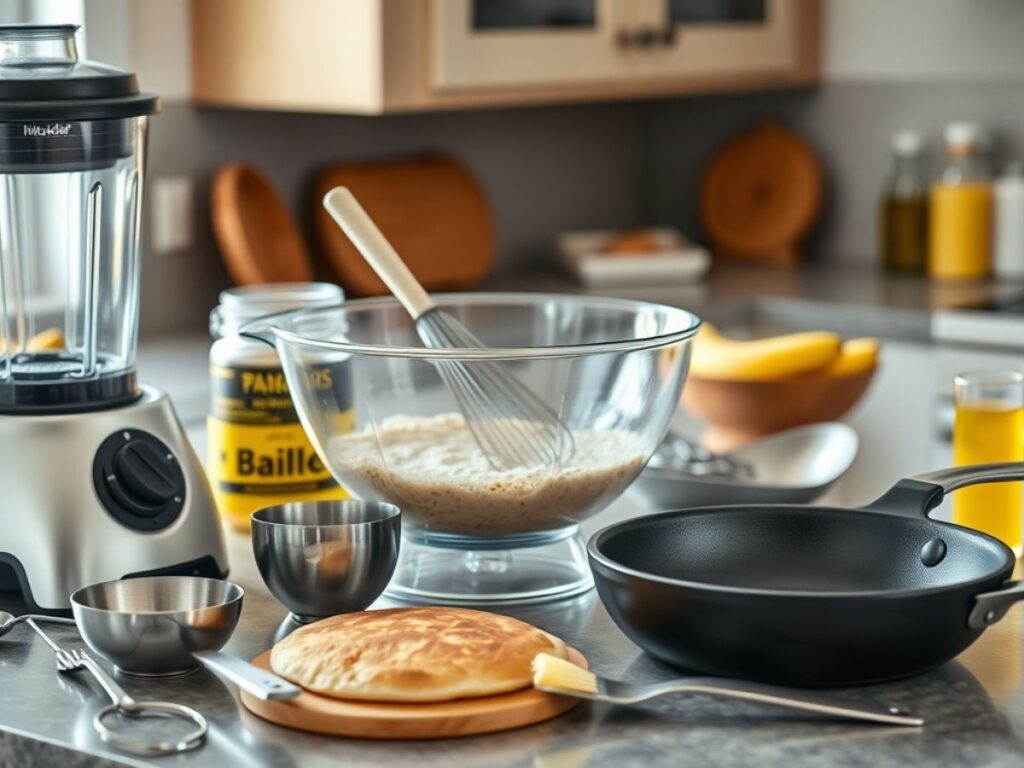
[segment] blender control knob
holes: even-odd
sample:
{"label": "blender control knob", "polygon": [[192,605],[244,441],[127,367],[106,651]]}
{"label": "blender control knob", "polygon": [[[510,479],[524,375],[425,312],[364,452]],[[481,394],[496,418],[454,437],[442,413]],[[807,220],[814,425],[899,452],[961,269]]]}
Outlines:
{"label": "blender control knob", "polygon": [[110,515],[123,525],[136,530],[155,531],[167,527],[175,521],[183,511],[187,494],[187,482],[181,466],[173,451],[159,437],[142,430],[133,428],[119,431],[108,436],[97,449],[93,464],[94,487],[101,503]]}
{"label": "blender control knob", "polygon": [[127,442],[116,451],[113,458],[113,474],[119,484],[129,497],[133,497],[146,506],[159,506],[171,500],[181,492],[177,479],[180,474],[177,470],[177,463],[166,450],[161,451],[151,444],[138,439],[134,439]]}

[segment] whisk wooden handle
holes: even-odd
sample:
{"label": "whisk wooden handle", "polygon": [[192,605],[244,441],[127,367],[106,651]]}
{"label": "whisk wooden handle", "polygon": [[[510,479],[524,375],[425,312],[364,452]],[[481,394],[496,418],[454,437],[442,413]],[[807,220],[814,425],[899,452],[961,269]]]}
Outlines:
{"label": "whisk wooden handle", "polygon": [[415,320],[434,306],[432,299],[416,279],[407,266],[349,189],[340,186],[332,189],[324,197],[323,206],[352,242],[366,261]]}

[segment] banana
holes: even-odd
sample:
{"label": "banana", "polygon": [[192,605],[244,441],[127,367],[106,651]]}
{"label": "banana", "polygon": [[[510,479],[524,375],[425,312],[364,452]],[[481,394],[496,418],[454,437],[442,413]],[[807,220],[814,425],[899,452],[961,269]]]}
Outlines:
{"label": "banana", "polygon": [[827,366],[821,372],[822,376],[836,377],[847,376],[863,373],[874,368],[877,364],[879,349],[878,339],[865,337],[852,339],[844,341],[841,347],[839,355]]}
{"label": "banana", "polygon": [[[60,350],[65,348],[65,339],[62,332],[56,328],[51,328],[38,333],[30,339],[28,341],[25,347],[25,351],[30,352],[37,352],[53,350]],[[6,342],[3,336],[0,336],[0,353],[7,353]]]}
{"label": "banana", "polygon": [[839,355],[842,343],[840,337],[833,333],[821,331],[804,332],[751,341],[733,340],[723,337],[713,325],[705,323],[698,334],[694,347],[690,370],[694,376],[713,379],[756,380],[788,378],[820,371],[833,363]]}
{"label": "banana", "polygon": [[65,339],[61,331],[56,328],[50,328],[39,333],[32,337],[28,342],[26,351],[35,352],[47,350],[59,350],[65,348]]}

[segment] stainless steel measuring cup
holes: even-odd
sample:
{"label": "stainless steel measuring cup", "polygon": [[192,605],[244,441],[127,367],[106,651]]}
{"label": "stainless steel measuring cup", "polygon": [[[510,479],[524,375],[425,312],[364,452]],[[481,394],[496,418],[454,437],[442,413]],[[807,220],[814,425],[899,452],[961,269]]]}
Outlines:
{"label": "stainless steel measuring cup", "polygon": [[299,695],[299,688],[268,671],[260,669],[241,659],[219,652],[233,632],[240,617],[243,591],[238,585],[226,581],[188,576],[159,576],[134,578],[100,583],[77,590],[70,598],[78,630],[91,649],[114,664],[119,672],[129,675],[159,677],[188,673],[202,664],[253,695],[263,699],[285,699]]}

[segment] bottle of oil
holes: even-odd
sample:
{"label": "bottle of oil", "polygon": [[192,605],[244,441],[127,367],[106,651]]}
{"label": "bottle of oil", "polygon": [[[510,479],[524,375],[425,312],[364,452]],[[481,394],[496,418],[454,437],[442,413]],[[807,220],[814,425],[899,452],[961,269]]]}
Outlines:
{"label": "bottle of oil", "polygon": [[981,127],[972,123],[954,123],[946,127],[947,163],[940,176],[932,186],[930,196],[929,273],[936,278],[952,280],[978,279],[986,276],[990,271],[993,210],[991,178],[985,154],[987,137]]}
{"label": "bottle of oil", "polygon": [[924,165],[924,141],[920,133],[913,131],[900,131],[894,135],[892,142],[893,164],[882,198],[880,230],[882,262],[887,272],[924,274],[927,262],[928,208],[927,180]]}
{"label": "bottle of oil", "polygon": [[[338,304],[344,299],[340,287],[326,283],[284,283],[233,288],[220,293],[220,305],[211,312],[210,331],[216,340],[210,350],[210,406],[208,419],[207,472],[219,511],[225,522],[239,530],[249,530],[251,513],[260,508],[293,501],[346,498],[345,492],[338,486],[308,440],[294,408],[277,352],[266,344],[240,336],[237,331],[245,323],[271,313]],[[313,373],[330,388],[343,413],[354,414],[343,406],[352,402],[347,358]],[[338,429],[351,429],[351,419],[338,425]]]}

